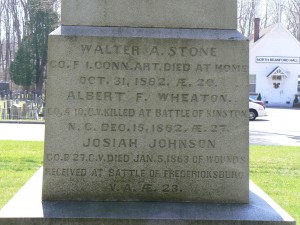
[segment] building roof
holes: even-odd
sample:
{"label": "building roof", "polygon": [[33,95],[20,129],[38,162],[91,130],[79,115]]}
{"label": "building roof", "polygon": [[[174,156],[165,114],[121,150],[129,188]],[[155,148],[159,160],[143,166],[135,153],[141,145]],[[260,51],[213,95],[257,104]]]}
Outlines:
{"label": "building roof", "polygon": [[250,49],[253,48],[259,43],[267,36],[279,29],[284,31],[290,35],[291,39],[299,43],[299,47],[300,46],[300,42],[292,35],[290,31],[286,29],[284,25],[281,23],[277,23],[265,28],[260,30],[259,38],[255,43],[254,40],[254,36],[253,34],[248,37],[249,41],[249,45]]}
{"label": "building roof", "polygon": [[278,66],[279,67],[277,67],[268,74],[267,77],[277,76],[281,76],[288,77],[286,73],[282,68]]}
{"label": "building roof", "polygon": [[[274,24],[272,25],[260,30],[260,35],[259,33],[260,38],[259,39],[263,38],[265,35],[265,34],[269,33],[273,28],[274,30],[274,27],[278,24]],[[248,38],[250,42],[254,42],[254,34],[251,34]]]}

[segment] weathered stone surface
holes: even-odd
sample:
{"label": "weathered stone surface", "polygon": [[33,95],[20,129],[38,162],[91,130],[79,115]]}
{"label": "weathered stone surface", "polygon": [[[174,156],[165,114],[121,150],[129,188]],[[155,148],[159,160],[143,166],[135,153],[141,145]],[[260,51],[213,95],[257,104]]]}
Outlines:
{"label": "weathered stone surface", "polygon": [[149,201],[243,203],[248,202],[248,181],[249,177],[248,148],[248,43],[238,32],[223,30],[216,31],[210,30],[135,29],[64,27],[63,31],[58,30],[50,36],[49,47],[49,70],[48,75],[43,196],[43,200],[139,201]]}
{"label": "weathered stone surface", "polygon": [[62,3],[62,25],[68,25],[107,26],[143,27],[185,28],[199,28],[222,29],[237,29],[237,1],[235,0],[150,0],[91,0],[87,1],[77,0],[64,0]]}
{"label": "weathered stone surface", "polygon": [[171,203],[139,202],[88,202],[66,201],[42,202],[41,198],[42,174],[42,169],[32,177],[32,178],[0,212],[0,224],[7,225],[38,225],[42,224],[55,225],[75,225],[73,224],[88,225],[100,224],[107,225],[126,224],[141,225],[145,224],[150,225],[170,224],[183,225],[187,224],[198,225],[264,225],[268,224],[285,225],[296,225],[295,221],[282,209],[254,184],[250,183],[250,204],[216,204],[194,203]]}

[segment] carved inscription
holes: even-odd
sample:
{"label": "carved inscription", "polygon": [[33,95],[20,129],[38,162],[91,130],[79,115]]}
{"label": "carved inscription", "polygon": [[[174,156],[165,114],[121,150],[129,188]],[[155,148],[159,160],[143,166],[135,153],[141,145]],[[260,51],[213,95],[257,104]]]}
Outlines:
{"label": "carved inscription", "polygon": [[[238,89],[244,84],[240,81],[239,74],[248,74],[248,65],[238,64],[238,60],[226,60],[222,46],[215,46],[208,42],[182,44],[169,44],[163,41],[156,41],[132,43],[122,40],[112,41],[103,37],[103,41],[87,41],[83,39],[75,43],[70,50],[72,57],[67,57],[67,52],[49,60],[49,69],[53,82],[65,82],[51,94],[55,100],[47,103],[46,116],[49,121],[56,121],[56,125],[62,134],[55,145],[45,152],[45,161],[44,176],[54,179],[64,179],[71,183],[91,183],[97,185],[100,200],[105,199],[101,193],[134,193],[140,196],[149,193],[166,196],[179,195],[175,199],[184,199],[191,193],[195,196],[200,195],[206,190],[211,190],[215,187],[214,180],[221,180],[228,183],[242,182],[248,179],[248,175],[243,168],[248,167],[248,158],[246,152],[237,150],[231,151],[231,143],[238,135],[239,123],[248,119],[248,109],[239,107],[238,91],[228,91]],[[83,190],[90,187],[82,185]]]}
{"label": "carved inscription", "polygon": [[206,155],[208,156],[200,155],[192,155],[182,154],[178,155],[174,154],[168,155],[144,155],[138,154],[134,155],[126,154],[105,154],[97,153],[99,154],[75,153],[71,154],[63,153],[49,153],[45,157],[46,161],[51,161],[77,162],[95,162],[104,163],[109,162],[124,163],[122,162],[131,163],[137,162],[142,163],[146,162],[163,163],[180,163],[187,164],[191,163],[196,164],[223,164],[227,163],[232,164],[246,164],[247,160],[245,156],[225,155]]}

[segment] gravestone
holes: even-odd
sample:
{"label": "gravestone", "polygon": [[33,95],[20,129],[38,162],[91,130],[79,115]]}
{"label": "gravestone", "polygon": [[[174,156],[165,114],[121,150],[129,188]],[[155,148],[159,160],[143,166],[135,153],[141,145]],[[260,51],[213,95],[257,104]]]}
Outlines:
{"label": "gravestone", "polygon": [[[97,25],[98,27],[82,27],[64,26],[49,36],[49,78],[47,82],[47,111],[45,145],[43,200],[145,201],[213,202],[218,203],[248,203],[249,196],[248,129],[248,43],[236,30],[188,29],[197,26],[212,28],[221,26],[216,22],[226,21],[227,15],[223,13],[218,19],[212,20],[213,24],[204,24],[205,20],[213,15],[204,8],[216,8],[216,14],[221,6],[216,7],[217,2],[235,12],[237,6],[231,1],[194,1],[181,8],[182,1],[119,1],[92,1],[88,2],[74,1],[64,1],[62,10],[63,22],[71,25]],[[169,21],[175,22],[176,14],[166,14],[168,21],[143,20],[146,10],[162,14],[167,9],[171,12],[184,12],[191,7],[201,20],[194,15],[178,26],[187,29],[170,29]],[[126,28],[102,27],[106,25],[118,25],[117,15],[128,15],[128,20],[140,23],[127,26],[167,26],[169,29],[155,28]],[[81,20],[73,24],[68,23],[83,8],[88,11],[99,10],[98,14],[90,13],[91,17],[75,17]],[[235,27],[237,25],[229,20],[224,29]],[[231,20],[235,22],[235,13],[230,13]],[[103,19],[100,15],[107,15],[107,23]],[[140,9],[132,16],[132,9]],[[117,14],[119,9],[124,14]],[[203,16],[198,10],[203,10]],[[159,18],[158,14],[152,18]]]}
{"label": "gravestone", "polygon": [[[44,166],[5,209],[0,214],[5,225],[20,224],[184,224],[264,224],[274,220],[278,224],[296,224],[293,220],[281,210],[253,185],[249,191],[248,70],[248,42],[236,29],[236,14],[237,4],[235,0],[163,0],[93,0],[89,1],[63,0],[62,5],[62,26],[50,35],[49,40]],[[29,192],[35,193],[29,198],[25,198],[28,207],[16,206],[19,198]],[[19,211],[17,215],[13,213],[13,209]],[[28,205],[29,199],[35,200]]]}
{"label": "gravestone", "polygon": [[11,119],[16,120],[22,119],[21,118],[21,108],[22,108],[17,102],[16,100],[16,103],[12,105],[11,110]]}

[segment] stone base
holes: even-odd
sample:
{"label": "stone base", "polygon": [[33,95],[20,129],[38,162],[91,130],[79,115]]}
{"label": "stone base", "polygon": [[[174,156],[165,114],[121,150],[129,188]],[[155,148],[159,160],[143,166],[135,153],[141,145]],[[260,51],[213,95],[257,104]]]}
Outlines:
{"label": "stone base", "polygon": [[222,224],[227,225],[258,224],[295,225],[296,223],[292,218],[253,183],[250,184],[250,204],[221,204],[187,203],[127,202],[87,202],[65,201],[41,202],[42,178],[42,169],[40,169],[3,209],[0,212],[0,224],[3,225],[38,225],[42,224],[53,225],[83,224],[94,225],[116,225],[121,224],[140,225],[144,224],[151,225],[170,224],[174,225],[185,224],[193,225],[196,224],[215,225]]}

